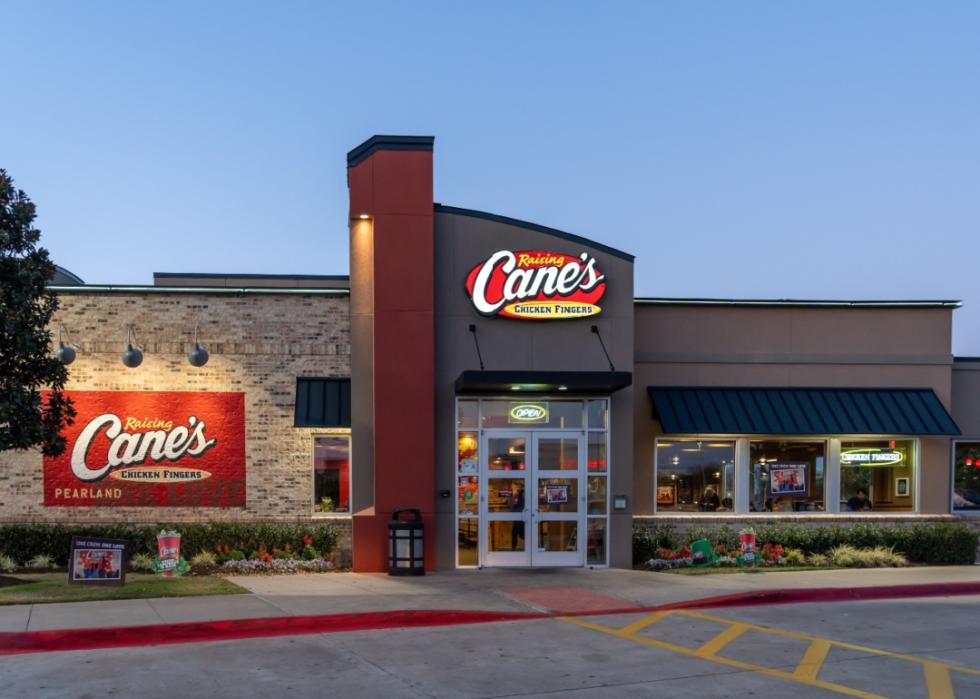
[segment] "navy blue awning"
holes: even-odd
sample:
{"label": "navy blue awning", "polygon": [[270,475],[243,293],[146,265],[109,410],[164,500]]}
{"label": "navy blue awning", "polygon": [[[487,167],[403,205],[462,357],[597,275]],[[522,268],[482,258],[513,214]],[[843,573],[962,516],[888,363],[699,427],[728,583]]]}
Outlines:
{"label": "navy blue awning", "polygon": [[849,435],[960,435],[959,429],[932,389],[870,388],[780,388],[702,387],[651,387],[647,388],[653,402],[653,417],[659,420],[664,434],[750,434],[793,435],[836,434]]}

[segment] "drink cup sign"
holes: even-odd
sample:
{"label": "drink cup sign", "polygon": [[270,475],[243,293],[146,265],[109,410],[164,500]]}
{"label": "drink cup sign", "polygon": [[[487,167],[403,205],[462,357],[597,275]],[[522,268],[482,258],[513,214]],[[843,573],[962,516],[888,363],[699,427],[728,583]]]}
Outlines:
{"label": "drink cup sign", "polygon": [[739,536],[741,555],[741,559],[746,567],[755,567],[755,561],[756,534],[753,529],[749,528],[740,531]]}
{"label": "drink cup sign", "polygon": [[153,568],[156,573],[163,577],[173,577],[182,575],[189,570],[189,564],[180,555],[180,546],[181,536],[179,532],[161,530],[157,536],[158,556],[155,560]]}

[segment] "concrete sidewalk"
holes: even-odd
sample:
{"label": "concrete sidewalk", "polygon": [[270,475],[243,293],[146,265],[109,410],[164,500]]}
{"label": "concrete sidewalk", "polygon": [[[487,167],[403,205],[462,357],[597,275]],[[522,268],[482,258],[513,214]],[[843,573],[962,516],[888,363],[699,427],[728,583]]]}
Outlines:
{"label": "concrete sidewalk", "polygon": [[0,606],[0,632],[11,632],[177,623],[181,622],[403,610],[471,610],[512,612],[549,611],[568,612],[629,607],[646,607],[719,595],[775,589],[839,588],[980,581],[980,566],[844,570],[719,574],[696,576],[623,570],[584,570],[580,569],[455,571],[431,574],[421,578],[400,578],[371,574],[341,573],[282,576],[238,576],[228,578],[249,590],[251,594],[240,595]]}

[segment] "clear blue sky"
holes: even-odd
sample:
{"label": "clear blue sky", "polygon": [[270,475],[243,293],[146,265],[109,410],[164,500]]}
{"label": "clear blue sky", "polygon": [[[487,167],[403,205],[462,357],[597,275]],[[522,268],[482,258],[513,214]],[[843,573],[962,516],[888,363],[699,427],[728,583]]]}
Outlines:
{"label": "clear blue sky", "polygon": [[340,273],[347,272],[345,152],[374,133],[436,135],[436,200],[518,217],[590,237],[637,254],[637,295],[824,298],[956,298],[966,303],[955,315],[955,352],[980,356],[980,2],[640,3],[368,3],[54,3],[4,2],[0,33],[5,69],[0,89],[0,162],[37,203],[43,239],[57,261],[89,282],[149,283],[153,271]]}

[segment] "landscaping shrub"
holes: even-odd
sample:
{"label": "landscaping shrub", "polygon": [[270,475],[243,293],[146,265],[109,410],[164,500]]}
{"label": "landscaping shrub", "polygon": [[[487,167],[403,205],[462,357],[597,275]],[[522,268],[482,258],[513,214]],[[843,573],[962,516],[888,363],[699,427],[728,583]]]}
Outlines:
{"label": "landscaping shrub", "polygon": [[260,548],[285,548],[286,544],[300,550],[307,540],[320,551],[330,554],[337,546],[337,531],[330,522],[241,523],[230,522],[226,523],[164,523],[148,525],[116,524],[71,525],[53,524],[20,524],[0,525],[0,551],[22,564],[39,555],[50,556],[54,564],[66,566],[73,534],[101,538],[125,539],[128,543],[130,556],[142,553],[157,556],[156,534],[162,529],[173,529],[181,533],[181,554],[189,558],[203,551],[215,551],[215,546],[224,545],[239,551],[251,551]]}
{"label": "landscaping shrub", "polygon": [[657,524],[651,527],[634,525],[633,529],[632,542],[633,564],[639,564],[644,563],[655,557],[656,552],[660,549],[673,549],[677,544],[672,526],[665,524]]}
{"label": "landscaping shrub", "polygon": [[149,572],[153,570],[154,561],[152,557],[145,553],[138,553],[130,557],[129,564],[131,570],[141,572]]}
{"label": "landscaping shrub", "polygon": [[[849,524],[804,525],[791,522],[773,522],[756,527],[757,547],[760,551],[768,544],[774,547],[780,545],[786,550],[797,549],[811,559],[815,556],[826,555],[839,546],[847,545],[855,549],[885,549],[898,555],[907,563],[938,565],[969,565],[975,563],[978,543],[978,533],[966,524],[954,522],[926,522],[903,525],[856,522]],[[670,525],[659,523],[653,527],[635,526],[633,537],[633,564],[643,564],[655,557],[657,550],[663,548],[674,549],[679,541]],[[724,524],[707,537],[715,547],[722,544],[728,552],[738,549],[737,533]],[[705,532],[701,527],[693,527],[681,538],[685,542],[702,537]]]}
{"label": "landscaping shrub", "polygon": [[27,568],[42,570],[46,570],[54,567],[54,561],[52,556],[45,554],[37,554],[30,559],[26,564]]}
{"label": "landscaping shrub", "polygon": [[13,572],[17,567],[17,563],[11,556],[7,555],[0,555],[0,572],[7,573]]}

